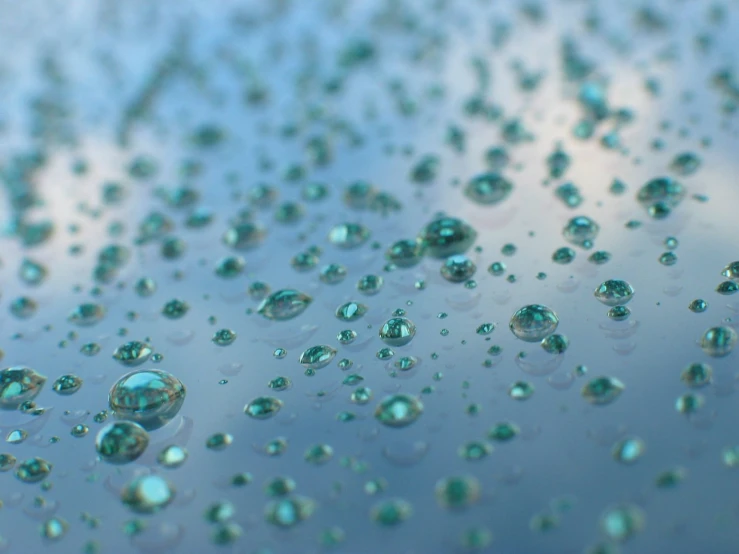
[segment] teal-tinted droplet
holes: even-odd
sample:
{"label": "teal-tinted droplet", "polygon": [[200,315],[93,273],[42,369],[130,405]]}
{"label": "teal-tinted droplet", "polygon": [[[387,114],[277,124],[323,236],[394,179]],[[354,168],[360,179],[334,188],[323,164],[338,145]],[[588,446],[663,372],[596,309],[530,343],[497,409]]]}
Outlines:
{"label": "teal-tinted droplet", "polygon": [[179,411],[185,399],[186,391],[185,386],[173,375],[158,369],[138,370],[125,375],[114,384],[109,393],[109,406],[115,417],[136,422],[149,431],[161,427],[171,420]]}
{"label": "teal-tinted droplet", "polygon": [[527,342],[539,342],[547,336],[553,333],[558,326],[559,320],[554,311],[547,307],[542,305],[533,304],[523,307],[514,313],[510,321],[509,326],[512,333],[518,338]]}

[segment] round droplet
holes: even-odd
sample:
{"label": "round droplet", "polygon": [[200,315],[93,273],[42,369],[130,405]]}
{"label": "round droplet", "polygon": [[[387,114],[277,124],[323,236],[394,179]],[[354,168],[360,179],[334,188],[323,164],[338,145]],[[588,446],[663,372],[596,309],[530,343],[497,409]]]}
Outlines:
{"label": "round droplet", "polygon": [[157,462],[164,467],[171,469],[177,468],[184,464],[188,457],[188,453],[185,448],[175,445],[170,445],[163,449],[157,456]]}
{"label": "round droplet", "polygon": [[266,297],[258,307],[257,312],[264,317],[271,320],[284,321],[292,319],[303,313],[312,301],[311,297],[299,291],[290,289],[284,289],[275,292]]}
{"label": "round droplet", "polygon": [[20,366],[15,366],[0,370],[0,408],[13,410],[17,408],[22,404],[27,401],[33,400],[40,392],[46,381],[46,377],[29,368]]}
{"label": "round droplet", "polygon": [[384,527],[392,527],[401,524],[412,516],[413,512],[412,505],[406,501],[401,499],[390,499],[378,503],[371,508],[370,515],[371,519],[376,523]]}
{"label": "round droplet", "polygon": [[739,281],[739,261],[735,261],[726,265],[722,271],[721,275],[735,281]]}
{"label": "round droplet", "polygon": [[65,396],[73,394],[77,392],[82,387],[83,381],[80,377],[70,374],[64,375],[55,380],[52,386],[52,390],[58,394]]}
{"label": "round droplet", "polygon": [[710,365],[703,363],[693,363],[684,368],[681,374],[681,380],[688,386],[692,388],[700,388],[710,384],[712,380],[713,371]]}
{"label": "round droplet", "polygon": [[427,225],[418,237],[426,247],[428,254],[435,258],[445,258],[452,255],[461,254],[471,247],[477,237],[477,233],[470,225],[459,219],[448,217],[444,217],[433,221]]}
{"label": "round droplet", "polygon": [[363,225],[358,223],[343,223],[332,228],[328,236],[329,241],[334,245],[343,249],[351,249],[356,248],[364,244],[369,238],[371,233],[369,229]]}
{"label": "round droplet", "polygon": [[270,524],[285,529],[292,528],[312,515],[315,510],[315,502],[309,498],[298,496],[293,496],[286,498],[273,501],[268,504],[265,509],[265,520]]}
{"label": "round droplet", "polygon": [[229,329],[222,329],[217,331],[216,331],[211,339],[213,343],[219,346],[227,346],[231,344],[236,340],[237,336],[235,332]]}
{"label": "round droplet", "polygon": [[476,270],[476,266],[467,256],[461,255],[453,255],[448,258],[441,267],[440,272],[441,276],[447,281],[456,283],[465,281],[473,277]]}
{"label": "round droplet", "polygon": [[542,305],[533,304],[525,306],[517,311],[512,317],[509,324],[509,328],[516,337],[527,342],[539,342],[547,336],[553,333],[557,328],[559,321],[557,316],[554,311],[547,307]]}
{"label": "round droplet", "polygon": [[416,326],[412,321],[404,317],[398,317],[387,320],[378,333],[380,337],[387,345],[398,347],[403,346],[411,342],[415,335],[416,331]]}
{"label": "round droplet", "polygon": [[119,465],[129,463],[140,457],[147,448],[149,441],[148,433],[143,427],[136,423],[128,421],[119,421],[107,425],[98,432],[95,442],[95,446],[100,458],[109,463]]}
{"label": "round droplet", "polygon": [[247,404],[244,409],[245,414],[255,419],[267,419],[275,415],[282,408],[283,404],[281,400],[271,397],[258,397]]}
{"label": "round droplet", "polygon": [[508,393],[511,398],[517,400],[526,400],[532,396],[534,392],[534,388],[532,384],[524,381],[517,381],[512,384],[509,388]]}
{"label": "round droplet", "polygon": [[627,437],[617,442],[612,449],[612,455],[615,461],[625,464],[630,464],[634,463],[643,456],[646,450],[646,443],[641,439],[637,437]]}
{"label": "round droplet", "polygon": [[68,321],[79,326],[85,327],[94,325],[103,319],[105,315],[105,310],[103,306],[95,303],[85,303],[78,306],[69,314]]}
{"label": "round droplet", "polygon": [[362,293],[369,296],[377,294],[380,292],[384,284],[384,280],[381,276],[375,275],[366,275],[360,279],[357,284],[357,290]]}
{"label": "round droplet", "polygon": [[667,177],[663,177],[650,180],[637,192],[637,201],[646,209],[650,216],[656,219],[660,219],[664,218],[681,202],[685,195],[684,187],[676,181]]}
{"label": "round droplet", "polygon": [[113,358],[124,366],[133,367],[140,365],[147,361],[153,352],[153,350],[150,345],[139,341],[131,341],[116,348],[113,354]]}
{"label": "round droplet", "polygon": [[224,244],[236,250],[245,250],[257,247],[261,244],[266,236],[266,229],[257,223],[251,222],[243,222],[228,229],[222,237]]}
{"label": "round droplet", "polygon": [[739,339],[736,332],[733,328],[725,326],[711,327],[704,333],[700,343],[701,349],[708,355],[714,357],[723,357],[728,355],[733,350]]}
{"label": "round droplet", "polygon": [[23,461],[16,468],[15,476],[21,481],[25,483],[36,483],[45,479],[50,473],[52,469],[52,465],[44,459],[38,457],[34,457]]}
{"label": "round droplet", "polygon": [[317,345],[307,349],[300,355],[299,362],[301,365],[307,369],[315,370],[320,369],[328,365],[333,360],[337,353],[335,349],[327,345]]}
{"label": "round droplet", "polygon": [[604,376],[590,380],[582,389],[581,394],[585,400],[594,405],[604,405],[612,402],[619,397],[625,388],[622,382],[615,378]]}
{"label": "round droplet", "polygon": [[578,216],[569,220],[563,231],[563,235],[566,240],[575,245],[584,247],[592,243],[598,235],[600,228],[598,224],[593,220],[586,216]]}
{"label": "round droplet", "polygon": [[607,280],[594,290],[594,295],[596,299],[607,306],[617,306],[627,304],[632,298],[634,294],[634,289],[628,282],[621,280]]}
{"label": "round droplet", "polygon": [[166,372],[156,369],[135,371],[121,377],[111,389],[109,395],[109,406],[114,415],[120,419],[126,419],[136,422],[149,431],[159,428],[171,420],[179,411],[184,401],[186,393],[185,387],[177,378]]}
{"label": "round droplet", "polygon": [[553,334],[544,338],[540,343],[545,352],[552,354],[560,354],[565,352],[569,346],[569,340],[566,336],[558,334]]}
{"label": "round droplet", "polygon": [[506,199],[510,194],[513,189],[513,184],[499,173],[495,172],[488,172],[477,175],[468,182],[464,192],[465,196],[474,202],[481,205],[491,205],[496,204]]}
{"label": "round droplet", "polygon": [[322,465],[330,461],[334,454],[333,448],[327,444],[317,444],[308,448],[305,453],[304,456],[305,461],[314,465]]}
{"label": "round droplet", "polygon": [[381,423],[387,426],[398,428],[408,426],[417,420],[423,412],[423,405],[420,400],[412,396],[404,394],[397,394],[385,398],[377,407],[374,414],[376,419]]}
{"label": "round droplet", "polygon": [[600,522],[600,526],[603,532],[612,540],[618,542],[624,542],[643,530],[646,521],[646,517],[643,510],[637,506],[629,504],[610,506],[601,517]]}
{"label": "round droplet", "polygon": [[607,315],[609,318],[615,321],[623,321],[629,318],[631,311],[628,307],[624,306],[614,306],[608,310]]}
{"label": "round droplet", "polygon": [[349,322],[356,321],[366,314],[368,307],[363,304],[355,302],[348,302],[336,308],[335,316],[342,321]]}
{"label": "round droplet", "polygon": [[405,268],[412,267],[418,264],[423,258],[426,248],[425,243],[419,239],[404,239],[393,243],[388,249],[385,254],[386,260],[394,264],[398,267]]}
{"label": "round droplet", "polygon": [[121,499],[124,505],[125,505],[134,512],[144,514],[152,514],[160,511],[170,504],[175,496],[175,490],[170,483],[161,477],[156,475],[144,475],[135,478],[126,485],[124,487],[121,493]]}
{"label": "round droplet", "polygon": [[480,497],[481,488],[479,482],[475,477],[469,476],[454,476],[442,479],[438,481],[435,487],[435,494],[437,501],[442,507],[452,509],[460,509],[468,507],[478,501]]}
{"label": "round droplet", "polygon": [[691,301],[687,308],[694,313],[702,313],[706,311],[708,307],[708,303],[702,299],[696,299]]}
{"label": "round droplet", "polygon": [[56,516],[45,521],[40,527],[40,533],[43,538],[52,541],[56,541],[62,539],[66,534],[69,529],[69,524],[62,518]]}

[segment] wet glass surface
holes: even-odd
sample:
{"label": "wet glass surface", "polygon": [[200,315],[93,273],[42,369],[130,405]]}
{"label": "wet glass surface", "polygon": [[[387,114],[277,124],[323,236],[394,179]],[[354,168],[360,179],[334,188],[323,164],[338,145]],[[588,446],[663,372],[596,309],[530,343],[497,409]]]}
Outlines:
{"label": "wet glass surface", "polygon": [[0,552],[50,552],[441,553],[730,553],[738,545],[737,330],[739,302],[737,150],[736,4],[729,2],[506,2],[396,1],[132,2],[4,2],[0,28],[1,305],[0,446]]}

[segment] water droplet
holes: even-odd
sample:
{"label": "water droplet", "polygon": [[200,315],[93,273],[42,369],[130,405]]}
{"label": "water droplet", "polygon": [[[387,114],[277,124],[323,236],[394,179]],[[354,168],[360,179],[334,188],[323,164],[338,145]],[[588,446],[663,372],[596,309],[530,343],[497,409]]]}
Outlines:
{"label": "water droplet", "polygon": [[713,371],[710,365],[698,362],[699,363],[693,363],[684,368],[681,374],[681,380],[688,386],[692,388],[700,388],[710,384],[712,380]]}
{"label": "water droplet", "polygon": [[366,314],[368,307],[363,304],[355,302],[348,302],[336,308],[335,316],[342,321],[349,322],[356,321]]}
{"label": "water droplet", "polygon": [[164,467],[170,469],[175,469],[184,464],[188,457],[188,453],[185,448],[175,445],[171,445],[164,448],[157,456],[157,462]]}
{"label": "water droplet", "polygon": [[11,454],[4,453],[0,453],[0,472],[6,472],[12,470],[15,465],[17,460],[16,457]]}
{"label": "water droplet", "polygon": [[655,480],[655,485],[659,488],[674,488],[684,480],[687,476],[687,469],[680,467],[667,470],[659,474]]}
{"label": "water droplet", "polygon": [[69,524],[62,518],[56,516],[45,521],[40,527],[40,533],[43,538],[52,541],[56,541],[62,539],[69,529]]}
{"label": "water droplet", "polygon": [[615,460],[621,463],[628,464],[636,463],[644,454],[646,450],[646,443],[641,439],[637,437],[627,437],[617,442],[612,449],[612,455]]}
{"label": "water droplet", "polygon": [[450,509],[460,509],[468,507],[479,500],[481,492],[481,488],[478,480],[472,476],[453,476],[442,479],[438,481],[435,487],[435,494],[437,501],[442,507]]}
{"label": "water droplet", "polygon": [[721,275],[728,278],[732,280],[739,280],[739,261],[738,261],[727,264],[723,270],[722,269]]}
{"label": "water droplet", "polygon": [[283,404],[281,400],[271,397],[258,397],[247,404],[244,409],[245,414],[255,419],[267,419],[275,415],[282,408]]}
{"label": "water droplet", "polygon": [[320,281],[326,284],[337,284],[343,281],[346,277],[348,273],[346,267],[340,264],[333,263],[326,266],[321,269],[319,276]]}
{"label": "water droplet", "polygon": [[706,311],[708,307],[708,303],[702,299],[696,299],[691,301],[687,308],[694,313],[702,313]]}
{"label": "water droplet", "polygon": [[366,243],[371,234],[369,229],[363,225],[358,223],[343,223],[332,228],[328,236],[328,240],[334,245],[343,249],[351,249],[359,247]]}
{"label": "water droplet", "polygon": [[135,478],[123,487],[121,494],[121,499],[124,504],[135,513],[150,514],[158,512],[162,510],[172,502],[175,496],[175,489],[162,477],[155,475],[144,475]]}
{"label": "water droplet", "polygon": [[568,247],[561,247],[554,252],[552,256],[552,261],[557,264],[564,265],[571,263],[575,259],[576,253],[572,248]]}
{"label": "water droplet", "polygon": [[679,413],[686,414],[692,414],[698,411],[703,407],[705,400],[703,396],[699,394],[688,393],[679,397],[678,398],[675,403],[675,408]]}
{"label": "water droplet", "polygon": [[673,179],[666,177],[651,179],[637,192],[637,200],[648,212],[650,216],[656,219],[662,219],[668,216],[671,212],[673,208],[677,207],[685,196],[685,191],[683,186]]}
{"label": "water droplet", "polygon": [[376,523],[384,527],[392,527],[401,524],[412,516],[413,512],[412,505],[406,501],[401,499],[390,499],[378,503],[373,506],[370,512],[371,519]]}
{"label": "water droplet", "polygon": [[229,329],[222,329],[215,332],[211,340],[215,344],[219,346],[227,346],[231,344],[236,340],[237,336],[235,332]]}
{"label": "water droplet", "polygon": [[510,321],[509,328],[516,337],[527,342],[539,342],[547,336],[553,333],[558,326],[559,320],[554,311],[547,307],[542,305],[533,304],[525,306],[515,312]]}
{"label": "water droplet", "polygon": [[38,457],[34,457],[23,461],[17,466],[15,476],[21,481],[25,483],[36,483],[45,479],[50,473],[52,469],[52,465],[44,459]]}
{"label": "water droplet", "polygon": [[41,391],[46,381],[46,377],[37,373],[32,369],[19,366],[15,366],[0,370],[0,408],[5,409],[15,409],[23,403],[34,399]]}
{"label": "water droplet", "polygon": [[484,441],[471,441],[462,445],[458,450],[458,455],[463,459],[467,461],[477,461],[485,458],[493,452],[493,447]]}
{"label": "water droplet", "polygon": [[317,444],[308,448],[305,453],[304,456],[305,461],[314,465],[322,465],[330,461],[334,454],[333,448],[327,444]]}
{"label": "water droplet", "polygon": [[735,281],[725,281],[721,283],[715,288],[716,292],[722,295],[731,295],[739,292],[739,284]]}
{"label": "water droplet", "polygon": [[410,320],[404,317],[398,317],[387,320],[378,333],[380,337],[387,345],[398,347],[406,345],[414,338],[416,331],[415,324]]}
{"label": "water droplet", "polygon": [[363,294],[368,295],[374,295],[380,292],[384,284],[384,280],[381,276],[375,275],[365,275],[357,282],[357,290]]}
{"label": "water droplet", "polygon": [[218,432],[209,436],[206,440],[205,444],[207,449],[214,451],[220,451],[224,450],[230,446],[233,442],[233,436],[228,433]]}
{"label": "water droplet", "polygon": [[595,298],[607,306],[615,306],[627,304],[633,297],[634,293],[634,289],[628,282],[621,280],[607,280],[594,290],[594,294]]}
{"label": "water droplet", "polygon": [[599,225],[593,220],[586,216],[578,216],[569,220],[563,230],[563,236],[569,242],[578,246],[585,247],[590,246],[597,236],[600,230]]}
{"label": "water droplet", "polygon": [[242,256],[229,256],[220,259],[216,264],[215,269],[215,274],[219,277],[225,279],[233,279],[242,274],[246,266],[246,262]]}
{"label": "water droplet", "polygon": [[70,374],[61,376],[55,380],[52,386],[52,390],[58,394],[66,396],[73,394],[81,388],[83,381],[80,377]]}
{"label": "water droplet", "polygon": [[622,382],[615,378],[603,376],[590,380],[582,389],[581,394],[585,400],[594,405],[604,405],[612,402],[619,397],[625,388]]}
{"label": "water droplet", "polygon": [[179,411],[184,401],[186,393],[185,387],[177,378],[166,372],[156,369],[135,371],[125,375],[118,380],[111,389],[109,395],[109,406],[113,414],[120,419],[126,419],[136,422],[149,431],[161,427],[171,420]]}
{"label": "water droplet", "polygon": [[136,423],[128,421],[119,421],[107,425],[98,432],[95,441],[95,445],[98,455],[106,462],[117,465],[129,463],[140,457],[149,445],[149,435],[143,427]]}
{"label": "water droplet", "polygon": [[150,345],[139,341],[131,341],[116,348],[113,354],[113,358],[124,366],[133,367],[140,365],[147,361],[153,352],[153,350]]}
{"label": "water droplet", "polygon": [[465,281],[471,278],[474,274],[476,270],[476,266],[470,259],[463,255],[453,255],[448,258],[441,267],[440,273],[443,278],[450,282],[456,283]]}
{"label": "water droplet", "polygon": [[257,312],[264,317],[271,320],[282,321],[290,320],[302,314],[312,301],[311,297],[299,291],[290,289],[284,289],[275,292],[264,299],[258,307]]}
{"label": "water droplet", "polygon": [[507,179],[497,172],[489,172],[480,174],[472,178],[468,183],[464,192],[465,196],[474,202],[481,205],[491,205],[496,204],[506,199],[510,194],[513,189],[513,184]]}
{"label": "water droplet", "polygon": [[224,244],[236,250],[245,250],[254,248],[260,245],[264,240],[266,236],[266,229],[259,224],[254,222],[242,222],[228,229],[224,234],[222,238]]}
{"label": "water droplet", "polygon": [[418,237],[426,247],[429,255],[435,258],[445,258],[452,255],[462,254],[471,247],[477,237],[477,233],[470,225],[459,219],[448,217],[444,217],[433,221],[427,225]]}
{"label": "water droplet", "polygon": [[553,334],[544,338],[540,343],[545,352],[552,354],[560,354],[565,352],[569,346],[569,340],[566,336],[558,334]]}
{"label": "water droplet", "polygon": [[609,507],[600,518],[600,526],[603,532],[612,540],[619,542],[624,542],[640,532],[645,528],[646,518],[644,511],[637,506],[629,504],[623,504]]}
{"label": "water droplet", "polygon": [[530,383],[523,381],[517,381],[512,384],[508,389],[508,393],[510,397],[516,400],[526,400],[532,396],[534,392],[534,387]]}
{"label": "water droplet", "polygon": [[701,165],[701,160],[699,156],[692,152],[685,152],[676,155],[670,163],[670,169],[674,172],[681,176],[686,176],[691,175],[699,169]]}
{"label": "water droplet", "polygon": [[328,365],[334,358],[337,352],[335,349],[327,345],[317,345],[307,349],[300,355],[299,362],[304,368],[313,370],[320,369]]}
{"label": "water droplet", "polygon": [[166,302],[162,309],[162,315],[167,318],[172,320],[179,319],[185,316],[189,310],[189,304],[182,300],[178,299],[173,299],[167,302]]}
{"label": "water droplet", "polygon": [[297,496],[272,501],[265,507],[265,519],[268,523],[284,529],[288,529],[294,527],[311,516],[315,510],[316,506],[314,501],[306,497]]}
{"label": "water droplet", "polygon": [[628,307],[624,306],[614,306],[608,310],[607,315],[609,318],[615,321],[623,321],[629,318],[631,311]]}
{"label": "water droplet", "polygon": [[372,398],[372,390],[367,387],[360,387],[351,393],[350,400],[355,404],[364,405],[370,402]]}
{"label": "water droplet", "polygon": [[724,326],[719,326],[710,328],[706,330],[701,339],[700,345],[703,352],[712,357],[723,357],[728,355],[734,348],[739,338],[736,331],[730,327]]}
{"label": "water droplet", "polygon": [[100,321],[104,318],[106,312],[103,306],[95,303],[85,303],[78,306],[69,314],[68,319],[69,322],[82,327],[92,326]]}
{"label": "water droplet", "polygon": [[377,407],[374,414],[376,419],[381,423],[387,426],[396,428],[408,426],[417,420],[421,415],[423,411],[423,405],[419,399],[405,394],[397,394],[385,398]]}
{"label": "water droplet", "polygon": [[658,259],[659,263],[665,266],[671,266],[676,264],[678,260],[677,255],[673,252],[669,251],[660,255]]}
{"label": "water droplet", "polygon": [[404,239],[393,243],[388,249],[385,254],[386,260],[394,264],[399,267],[404,268],[412,267],[418,264],[423,258],[426,248],[425,243],[419,239]]}

